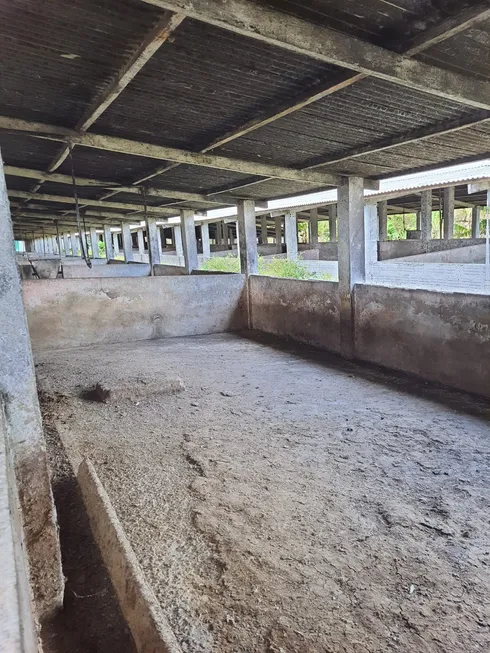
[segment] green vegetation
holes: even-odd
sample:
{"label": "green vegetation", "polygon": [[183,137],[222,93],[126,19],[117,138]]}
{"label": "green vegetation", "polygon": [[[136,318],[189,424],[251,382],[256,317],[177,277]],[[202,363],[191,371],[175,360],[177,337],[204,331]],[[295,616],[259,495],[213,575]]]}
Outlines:
{"label": "green vegetation", "polygon": [[[402,240],[406,239],[406,230],[416,230],[416,213],[408,213],[406,214],[396,214],[388,217],[388,240]],[[455,215],[454,238],[464,238],[471,237],[471,208],[461,208],[455,210]],[[441,238],[442,224],[440,220],[440,211],[432,211],[432,238],[437,239]],[[481,229],[485,228],[485,221],[481,219]]]}
{"label": "green vegetation", "polygon": [[[309,271],[307,267],[300,260],[296,261],[275,257],[267,259],[259,255],[258,264],[258,271],[261,275],[285,278],[304,279],[330,280],[329,274],[318,275]],[[228,255],[224,257],[213,257],[204,262],[200,269],[209,271],[228,272],[232,272],[236,273],[240,271],[240,264],[238,258],[232,255]]]}

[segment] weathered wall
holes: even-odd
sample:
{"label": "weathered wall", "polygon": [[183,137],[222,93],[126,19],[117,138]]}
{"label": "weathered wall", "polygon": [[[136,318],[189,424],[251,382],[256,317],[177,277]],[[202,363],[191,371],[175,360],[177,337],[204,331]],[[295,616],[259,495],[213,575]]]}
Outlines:
{"label": "weathered wall", "polygon": [[464,248],[477,245],[481,245],[485,243],[485,239],[473,239],[466,238],[462,239],[451,239],[447,240],[443,239],[419,240],[378,241],[378,254],[379,260],[386,260],[435,252],[439,252],[454,249]]}
{"label": "weathered wall", "polygon": [[283,336],[287,336],[299,341],[336,352],[340,352],[340,336],[338,284],[326,281],[308,281],[260,276],[253,275],[250,280],[251,325],[255,329]]}
{"label": "weathered wall", "polygon": [[119,278],[142,277],[149,276],[150,270],[149,264],[145,263],[126,263],[118,261],[107,265],[96,265],[90,268],[83,262],[77,265],[64,266],[63,274],[65,279],[90,278]]}
{"label": "weathered wall", "polygon": [[418,375],[426,379],[435,381],[490,397],[490,296],[426,291],[363,285],[356,285],[355,290],[355,345],[357,358]]}
{"label": "weathered wall", "polygon": [[397,257],[395,262],[411,262],[457,264],[480,264],[485,262],[485,252],[486,248],[485,244],[462,246],[419,254],[409,256]]}
{"label": "weathered wall", "polygon": [[172,336],[192,335],[228,331],[247,327],[247,299],[244,275],[231,275],[205,275],[174,277],[155,277],[124,279],[102,279],[28,281],[23,284],[23,293],[32,345],[35,350],[42,350],[105,343],[125,342]]}

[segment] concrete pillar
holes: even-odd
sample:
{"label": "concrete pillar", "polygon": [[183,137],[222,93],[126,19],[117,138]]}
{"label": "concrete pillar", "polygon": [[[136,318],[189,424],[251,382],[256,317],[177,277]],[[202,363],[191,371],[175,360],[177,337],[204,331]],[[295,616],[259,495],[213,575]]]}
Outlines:
{"label": "concrete pillar", "polygon": [[113,242],[113,246],[114,256],[115,258],[120,254],[119,241],[118,233],[117,232],[112,234]]}
{"label": "concrete pillar", "polygon": [[64,244],[65,256],[75,255],[74,254],[73,249],[71,241],[71,235],[69,234],[64,234],[63,237]]}
{"label": "concrete pillar", "polygon": [[145,247],[143,229],[138,229],[137,234],[138,247],[138,251],[140,255],[140,259],[143,260],[145,253]]}
{"label": "concrete pillar", "polygon": [[274,221],[275,223],[275,237],[276,249],[277,253],[282,253],[282,216],[276,216]]}
{"label": "concrete pillar", "polygon": [[310,209],[309,233],[309,240],[310,244],[318,244],[318,209]]}
{"label": "concrete pillar", "polygon": [[452,239],[454,236],[454,221],[455,199],[455,187],[448,187],[443,190],[443,220],[444,218],[443,226],[444,228],[443,233],[444,239]]}
{"label": "concrete pillar", "polygon": [[216,246],[220,246],[222,242],[221,231],[221,222],[220,224],[219,222],[215,224],[215,242]]}
{"label": "concrete pillar", "polygon": [[261,216],[260,225],[260,244],[265,245],[269,244],[268,243],[268,232],[267,217],[268,216],[265,215]]}
{"label": "concrete pillar", "polygon": [[477,206],[472,208],[472,238],[480,238],[480,224],[481,208]]}
{"label": "concrete pillar", "polygon": [[378,225],[378,237],[379,241],[387,241],[387,201],[381,201],[377,203]]}
{"label": "concrete pillar", "polygon": [[253,200],[239,200],[237,204],[239,253],[241,272],[246,275],[257,274],[258,269],[257,232],[256,226],[255,203]]}
{"label": "concrete pillar", "polygon": [[421,191],[421,203],[420,220],[421,240],[430,240],[432,235],[432,190]]}
{"label": "concrete pillar", "polygon": [[[0,155],[0,278],[1,282],[0,303],[0,421],[7,423],[5,428],[0,427],[7,450],[7,459],[12,460],[18,487],[22,489],[17,498],[13,485],[10,489],[12,502],[20,501],[25,550],[28,556],[31,586],[40,620],[49,616],[62,606],[64,585],[55,512],[46,457],[45,444],[37,393],[35,375],[31,347],[15,255],[13,231],[2,160]],[[19,554],[17,574],[22,575],[23,557]],[[2,512],[2,519],[8,519],[8,509]],[[8,623],[1,623],[0,630],[8,628]],[[12,577],[8,582],[17,583],[20,579]],[[20,650],[15,645],[12,650]]]}
{"label": "concrete pillar", "polygon": [[66,257],[67,253],[66,250],[64,246],[64,237],[58,232],[56,239],[57,252],[58,251],[60,256],[63,256],[63,253]]}
{"label": "concrete pillar", "polygon": [[179,257],[179,265],[183,256],[183,252],[182,231],[180,225],[176,225],[173,229],[173,237],[175,244],[175,248],[177,257]]}
{"label": "concrete pillar", "polygon": [[204,258],[209,259],[211,256],[210,242],[209,233],[209,223],[201,223],[201,235],[203,255]]}
{"label": "concrete pillar", "polygon": [[327,209],[329,217],[329,238],[330,242],[337,242],[337,216],[338,206],[335,204],[327,206]]}
{"label": "concrete pillar", "polygon": [[416,213],[416,230],[420,231],[421,227],[421,213],[422,212],[418,211]]}
{"label": "concrete pillar", "polygon": [[161,258],[162,250],[162,233],[161,226],[160,228],[157,224],[156,235],[157,233],[157,245],[159,250],[160,256]]}
{"label": "concrete pillar", "polygon": [[95,227],[91,227],[89,231],[90,235],[90,242],[92,253],[92,258],[99,258],[99,250],[98,245],[99,239],[96,228]]}
{"label": "concrete pillar", "polygon": [[340,307],[340,343],[342,355],[348,358],[354,358],[354,326],[353,303],[353,288],[356,283],[364,281],[365,277],[365,241],[364,218],[364,183],[362,177],[349,177],[343,179],[338,191],[338,256]]}
{"label": "concrete pillar", "polygon": [[76,256],[81,256],[81,252],[80,237],[79,235],[72,235],[72,247],[73,255]]}
{"label": "concrete pillar", "polygon": [[297,224],[296,213],[289,211],[285,213],[284,220],[285,237],[287,258],[291,260],[298,260],[298,245]]}
{"label": "concrete pillar", "polygon": [[151,273],[153,276],[153,265],[161,264],[161,251],[159,248],[156,219],[152,219],[148,218],[146,223],[147,231],[147,236],[148,250],[149,260],[151,268]]}
{"label": "concrete pillar", "polygon": [[128,222],[121,223],[122,238],[124,258],[126,262],[130,262],[134,260],[133,257],[133,251],[132,238],[130,228],[130,226]]}
{"label": "concrete pillar", "polygon": [[106,257],[107,260],[114,259],[114,250],[112,236],[111,227],[108,225],[104,225],[104,238]]}
{"label": "concrete pillar", "polygon": [[181,222],[182,241],[184,257],[184,266],[187,273],[190,274],[192,270],[198,269],[198,259],[197,244],[195,228],[194,211],[192,210],[180,210]]}

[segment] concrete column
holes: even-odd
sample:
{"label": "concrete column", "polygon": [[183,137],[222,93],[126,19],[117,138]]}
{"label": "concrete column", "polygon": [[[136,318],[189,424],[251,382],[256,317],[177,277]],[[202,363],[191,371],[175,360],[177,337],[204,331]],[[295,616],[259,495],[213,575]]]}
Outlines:
{"label": "concrete column", "polygon": [[298,247],[297,224],[296,213],[289,211],[285,213],[284,219],[285,237],[287,258],[291,260],[298,260]]}
{"label": "concrete column", "polygon": [[60,256],[67,255],[66,250],[64,246],[64,239],[62,235],[58,232],[58,234],[56,238],[56,246]]}
{"label": "concrete column", "polygon": [[472,238],[480,238],[480,224],[481,208],[477,206],[472,208]]}
{"label": "concrete column", "polygon": [[99,258],[99,254],[98,245],[99,240],[96,228],[92,227],[91,227],[89,231],[90,235],[90,242],[92,253],[92,258]]}
{"label": "concrete column", "polygon": [[79,256],[81,255],[80,244],[80,239],[79,235],[75,235],[73,234],[71,238],[73,256]]}
{"label": "concrete column", "polygon": [[209,233],[209,223],[201,223],[201,237],[202,243],[203,257],[209,259],[211,256],[210,242]]}
{"label": "concrete column", "polygon": [[[22,489],[15,498],[13,486],[11,501],[20,500],[25,548],[29,561],[30,581],[40,620],[49,616],[62,606],[64,585],[55,512],[46,458],[45,443],[38,401],[32,352],[15,255],[13,231],[2,160],[0,155],[0,278],[1,282],[0,305],[0,421],[5,422],[5,443],[9,460],[12,459],[18,487]],[[19,555],[17,573],[19,578],[8,579],[17,584],[24,566],[23,556]],[[8,513],[2,512],[2,519],[9,519]],[[2,623],[2,631],[8,624]]]}
{"label": "concrete column", "polygon": [[63,237],[65,253],[65,257],[66,256],[74,255],[73,249],[71,241],[71,235],[69,234],[64,234]]}
{"label": "concrete column", "polygon": [[198,269],[198,260],[197,243],[195,229],[194,210],[180,210],[181,222],[182,241],[184,257],[184,266],[187,273],[190,274],[192,270]]}
{"label": "concrete column", "polygon": [[107,260],[114,259],[114,250],[112,236],[111,227],[108,225],[104,225],[104,239],[106,256]]}
{"label": "concrete column", "polygon": [[177,257],[179,257],[179,265],[183,256],[183,252],[182,231],[180,225],[176,225],[173,229],[173,237],[175,244],[175,248]]}
{"label": "concrete column", "polygon": [[159,248],[156,219],[152,219],[148,218],[146,226],[147,226],[147,234],[148,250],[149,260],[151,268],[151,273],[153,276],[153,265],[161,264],[161,251]]}
{"label": "concrete column", "polygon": [[215,224],[215,242],[216,246],[220,246],[222,241],[221,234],[221,222],[220,224],[219,222]]}
{"label": "concrete column", "polygon": [[142,261],[145,254],[145,247],[143,229],[138,229],[137,233],[138,249],[139,254]]}
{"label": "concrete column", "polygon": [[318,209],[310,209],[309,233],[309,237],[310,236],[309,240],[310,244],[318,244]]}
{"label": "concrete column", "polygon": [[387,241],[387,201],[381,201],[377,203],[378,225],[378,237],[379,241]]}
{"label": "concrete column", "polygon": [[365,277],[365,241],[364,218],[364,183],[362,177],[349,177],[343,179],[338,191],[338,253],[340,308],[340,343],[342,355],[348,358],[354,358],[354,326],[353,303],[353,288],[356,283],[364,281]]}
{"label": "concrete column", "polygon": [[122,238],[124,258],[126,262],[130,262],[134,260],[133,255],[132,237],[131,234],[129,222],[121,223]]}
{"label": "concrete column", "polygon": [[118,234],[117,232],[112,234],[113,242],[114,257],[118,256],[120,252],[119,241]]}
{"label": "concrete column", "polygon": [[258,269],[257,232],[256,226],[255,203],[253,200],[239,200],[237,204],[239,253],[241,272],[246,275],[257,274]]}
{"label": "concrete column", "polygon": [[276,249],[277,253],[282,253],[282,216],[276,216],[274,221],[275,223],[275,237]]}
{"label": "concrete column", "polygon": [[416,230],[420,231],[421,227],[421,213],[422,212],[418,211],[416,213]]}
{"label": "concrete column", "polygon": [[338,205],[334,204],[327,207],[327,211],[329,216],[329,238],[330,242],[337,242],[337,219]]}
{"label": "concrete column", "polygon": [[160,228],[157,224],[156,235],[157,233],[157,245],[159,250],[160,256],[161,258],[162,250],[162,233],[161,226]]}
{"label": "concrete column", "polygon": [[444,239],[452,239],[454,236],[454,220],[455,198],[455,187],[448,187],[443,190],[443,233]]}
{"label": "concrete column", "polygon": [[430,240],[432,235],[432,190],[421,191],[421,205],[420,220],[421,240]]}
{"label": "concrete column", "polygon": [[265,215],[261,216],[260,225],[260,244],[264,245],[268,244],[268,232],[267,217],[268,216]]}

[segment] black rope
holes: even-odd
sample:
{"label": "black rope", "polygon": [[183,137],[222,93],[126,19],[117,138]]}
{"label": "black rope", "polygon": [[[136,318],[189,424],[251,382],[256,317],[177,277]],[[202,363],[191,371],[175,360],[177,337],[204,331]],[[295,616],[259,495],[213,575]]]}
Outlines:
{"label": "black rope", "polygon": [[89,268],[92,268],[92,263],[88,255],[88,247],[86,237],[86,231],[85,214],[83,214],[83,231],[82,228],[82,223],[80,214],[78,197],[76,183],[74,165],[72,150],[72,145],[70,142],[68,146],[71,166],[71,172],[73,192],[75,203],[75,210],[78,230],[80,237],[82,256]]}

